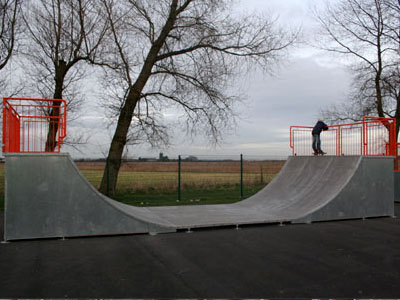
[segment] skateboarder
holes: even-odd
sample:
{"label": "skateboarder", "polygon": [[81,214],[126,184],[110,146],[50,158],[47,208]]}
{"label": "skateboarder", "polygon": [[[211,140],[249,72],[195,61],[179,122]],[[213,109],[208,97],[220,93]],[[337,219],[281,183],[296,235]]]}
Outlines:
{"label": "skateboarder", "polygon": [[322,155],[327,154],[321,150],[321,144],[320,135],[322,131],[328,130],[328,126],[323,122],[323,119],[319,119],[312,131],[313,142],[312,143],[312,147],[314,151],[314,155]]}

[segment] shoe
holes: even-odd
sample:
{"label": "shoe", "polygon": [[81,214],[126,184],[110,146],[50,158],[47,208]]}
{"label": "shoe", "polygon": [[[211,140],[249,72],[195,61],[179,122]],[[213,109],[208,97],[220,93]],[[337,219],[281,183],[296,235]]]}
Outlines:
{"label": "shoe", "polygon": [[327,153],[322,151],[318,153],[321,155],[325,155]]}
{"label": "shoe", "polygon": [[313,155],[316,156],[318,155],[318,152],[314,152]]}

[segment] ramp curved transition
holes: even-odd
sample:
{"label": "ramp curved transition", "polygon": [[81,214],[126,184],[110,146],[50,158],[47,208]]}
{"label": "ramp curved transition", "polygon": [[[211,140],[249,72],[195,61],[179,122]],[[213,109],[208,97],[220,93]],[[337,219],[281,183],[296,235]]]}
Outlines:
{"label": "ramp curved transition", "polygon": [[179,229],[206,227],[283,222],[301,223],[319,221],[387,216],[394,216],[393,165],[393,158],[352,156],[346,157],[289,157],[281,171],[269,185],[255,195],[238,203],[222,205],[211,205],[152,207],[143,208],[126,205],[106,197],[97,191],[82,175],[68,154],[6,154],[5,207],[5,240],[121,234],[174,232]]}

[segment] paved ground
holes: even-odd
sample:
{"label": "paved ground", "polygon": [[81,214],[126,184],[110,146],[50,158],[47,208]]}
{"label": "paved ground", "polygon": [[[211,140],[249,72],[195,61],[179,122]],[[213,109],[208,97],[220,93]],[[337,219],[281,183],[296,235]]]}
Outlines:
{"label": "paved ground", "polygon": [[[141,235],[62,240],[21,241],[0,245],[0,298],[79,298],[152,298],[242,298],[291,298],[295,297],[366,298],[399,298],[400,291],[400,219],[380,218],[375,219],[317,223],[310,225],[289,225],[281,227],[274,225],[247,227],[237,231],[232,228],[196,231],[189,234],[184,232],[153,236]],[[396,204],[396,213],[400,216],[400,205]],[[4,218],[0,213],[1,224]]]}

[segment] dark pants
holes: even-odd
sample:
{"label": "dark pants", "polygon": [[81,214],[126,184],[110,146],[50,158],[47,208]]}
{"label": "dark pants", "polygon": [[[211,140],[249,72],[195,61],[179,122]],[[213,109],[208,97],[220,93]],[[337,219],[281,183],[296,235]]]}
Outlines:
{"label": "dark pants", "polygon": [[319,153],[324,152],[321,149],[321,144],[320,135],[318,134],[312,134],[313,139],[312,143],[312,147],[314,151],[315,152]]}

